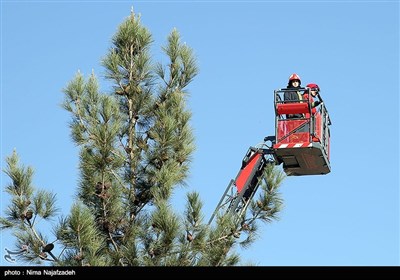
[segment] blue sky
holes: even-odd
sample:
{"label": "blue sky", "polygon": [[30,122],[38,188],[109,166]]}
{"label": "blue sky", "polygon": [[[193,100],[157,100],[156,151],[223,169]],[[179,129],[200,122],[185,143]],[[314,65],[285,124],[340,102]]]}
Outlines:
{"label": "blue sky", "polygon": [[[110,89],[102,77],[104,70],[99,63],[111,45],[111,39],[118,26],[130,13],[131,7],[142,16],[142,23],[152,32],[154,40],[152,52],[155,58],[164,61],[160,48],[173,28],[177,28],[185,42],[195,50],[200,71],[190,87],[189,106],[193,112],[192,122],[197,146],[187,187],[178,191],[173,200],[178,213],[184,206],[184,194],[193,190],[198,191],[204,203],[205,220],[209,219],[230,180],[236,176],[246,151],[274,132],[273,90],[285,87],[290,74],[299,73],[303,85],[314,82],[320,85],[322,95],[331,117],[331,174],[321,176],[287,177],[280,190],[285,204],[278,221],[260,226],[259,238],[252,247],[241,252],[243,263],[250,262],[260,266],[396,266],[400,265],[399,193],[399,1],[1,1],[1,166],[5,167],[5,158],[16,148],[23,164],[35,167],[34,183],[37,187],[55,191],[62,212],[68,213],[78,181],[78,150],[71,141],[68,125],[70,115],[59,106],[63,99],[62,89],[79,70],[87,76],[93,71],[99,77],[104,93]],[[12,248],[13,241],[7,233],[1,233],[1,265],[11,265],[2,258],[6,248]],[[1,191],[1,208],[3,215],[9,196]],[[1,173],[1,188],[9,183],[9,178]]]}

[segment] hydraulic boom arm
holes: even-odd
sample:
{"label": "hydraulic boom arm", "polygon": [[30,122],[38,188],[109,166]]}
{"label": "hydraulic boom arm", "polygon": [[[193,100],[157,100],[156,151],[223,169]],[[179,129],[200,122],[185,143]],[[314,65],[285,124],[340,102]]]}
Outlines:
{"label": "hydraulic boom arm", "polygon": [[[217,213],[236,215],[238,221],[239,221],[245,218],[247,208],[257,190],[263,176],[264,170],[267,164],[276,164],[276,163],[273,157],[273,151],[270,147],[265,148],[265,142],[268,141],[275,142],[275,136],[269,136],[264,139],[264,142],[261,147],[250,147],[246,153],[242,161],[242,165],[235,179],[230,181],[223,195],[209,221],[210,225]],[[268,154],[271,156],[267,158]]]}

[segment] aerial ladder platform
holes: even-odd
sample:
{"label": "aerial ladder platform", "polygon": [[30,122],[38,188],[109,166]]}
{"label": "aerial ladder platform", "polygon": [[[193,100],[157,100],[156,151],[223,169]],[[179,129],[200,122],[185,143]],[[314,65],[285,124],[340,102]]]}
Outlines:
{"label": "aerial ladder platform", "polygon": [[[264,171],[268,164],[281,165],[287,176],[320,175],[324,175],[330,173],[331,169],[330,164],[330,128],[331,122],[329,114],[321,97],[318,95],[320,103],[315,113],[312,112],[311,100],[304,100],[296,102],[288,101],[284,101],[283,95],[288,89],[279,89],[274,91],[275,125],[275,135],[266,137],[262,143],[258,145],[249,147],[244,157],[239,171],[236,177],[230,181],[226,189],[209,221],[209,225],[217,215],[233,215],[238,223],[245,219],[247,209],[264,178]],[[296,118],[287,118],[288,114],[297,114],[303,116]],[[299,88],[300,93],[304,93],[309,88]]]}

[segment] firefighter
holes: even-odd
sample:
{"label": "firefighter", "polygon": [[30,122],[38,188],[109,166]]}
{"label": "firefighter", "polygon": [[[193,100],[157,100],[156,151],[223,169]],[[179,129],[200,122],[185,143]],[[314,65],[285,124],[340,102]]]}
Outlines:
{"label": "firefighter", "polygon": [[[308,90],[304,92],[302,99],[308,102],[309,98],[310,100],[311,110],[313,116],[316,112],[316,107],[321,104],[321,101],[318,100],[314,101],[314,100],[319,94],[320,89],[318,85],[314,83],[310,83],[305,87],[309,88]],[[307,112],[305,117],[308,118],[310,117],[310,114],[308,113]]]}
{"label": "firefighter", "polygon": [[[288,91],[284,93],[284,100],[290,102],[299,102],[303,99],[301,93],[297,90],[301,89],[301,80],[299,76],[295,73],[293,73],[289,78],[287,89],[293,89],[293,91]],[[301,118],[304,116],[301,114],[289,114],[285,117],[290,118]]]}
{"label": "firefighter", "polygon": [[[314,83],[311,83],[306,86],[307,90],[305,91],[303,95],[303,99],[305,102],[309,102],[311,109],[311,116],[310,116],[310,112],[305,114],[305,118],[309,120],[305,127],[305,129],[309,130],[309,124],[311,123],[313,127],[313,129],[309,132],[312,133],[312,142],[318,142],[320,141],[319,137],[315,134],[315,119],[311,117],[315,115],[317,111],[316,107],[322,103],[319,97],[319,93],[320,89],[318,85]],[[320,100],[315,100],[317,98]]]}

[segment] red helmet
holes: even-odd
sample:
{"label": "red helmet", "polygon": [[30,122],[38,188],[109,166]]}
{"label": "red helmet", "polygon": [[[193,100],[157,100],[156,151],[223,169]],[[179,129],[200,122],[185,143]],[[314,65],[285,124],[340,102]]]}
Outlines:
{"label": "red helmet", "polygon": [[299,76],[298,75],[294,73],[295,74],[290,75],[289,80],[289,82],[293,80],[298,80],[300,83],[301,85],[301,80]]}
{"label": "red helmet", "polygon": [[308,83],[306,87],[312,89],[316,89],[314,90],[320,91],[320,89],[318,85],[314,83],[310,83],[309,85]]}

